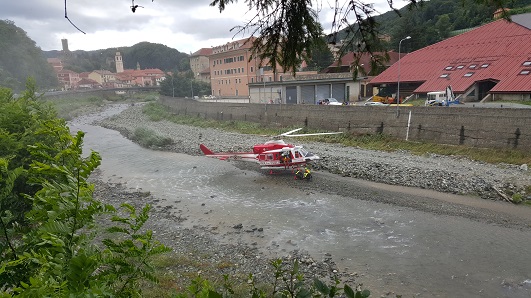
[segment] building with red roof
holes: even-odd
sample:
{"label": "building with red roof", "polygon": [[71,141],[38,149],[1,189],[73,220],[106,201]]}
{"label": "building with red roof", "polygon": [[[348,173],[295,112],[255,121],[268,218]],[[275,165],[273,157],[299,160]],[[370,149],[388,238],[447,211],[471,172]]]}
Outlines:
{"label": "building with red roof", "polygon": [[210,82],[210,74],[209,57],[213,52],[213,48],[201,48],[201,49],[190,55],[190,66],[195,78],[199,79],[205,82]]}
{"label": "building with red roof", "polygon": [[79,81],[80,81],[79,74],[73,71],[65,69],[60,70],[62,71],[55,72],[57,73],[57,77],[60,85],[63,90],[75,89],[76,88]]}
{"label": "building with red roof", "polygon": [[531,100],[531,13],[512,16],[512,22],[502,19],[497,20],[479,27],[475,29],[410,53],[403,57],[389,68],[371,80],[370,84],[374,86],[387,85],[395,90],[398,84],[398,78],[400,78],[400,97],[405,97],[413,94],[423,96],[428,92],[445,90],[446,86],[451,86],[455,94],[460,96],[463,101],[498,100]]}

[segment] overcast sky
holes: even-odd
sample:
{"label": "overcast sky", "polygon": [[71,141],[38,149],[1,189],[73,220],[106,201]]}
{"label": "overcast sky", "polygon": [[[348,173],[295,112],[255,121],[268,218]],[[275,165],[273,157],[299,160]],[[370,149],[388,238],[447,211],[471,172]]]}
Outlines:
{"label": "overcast sky", "polygon": [[[228,5],[226,10],[222,13],[215,7],[208,6],[211,0],[135,0],[135,4],[140,6],[134,14],[131,10],[132,0],[67,0],[67,16],[84,34],[71,25],[65,17],[64,0],[6,0],[0,6],[0,19],[14,21],[15,25],[25,30],[30,38],[43,50],[61,50],[61,39],[68,38],[69,50],[94,50],[133,45],[144,41],[163,44],[185,53],[195,52],[201,48],[224,44],[234,39],[240,39],[248,36],[236,35],[229,29],[243,24],[255,15],[247,11],[247,7],[244,0]],[[332,11],[329,3],[333,4],[336,0],[317,0],[314,9],[320,10],[319,17],[325,29],[325,33],[329,33],[332,20]],[[364,0],[365,3],[373,3],[378,12],[383,13],[390,10],[386,0]],[[407,2],[396,0],[395,7],[402,7]]]}

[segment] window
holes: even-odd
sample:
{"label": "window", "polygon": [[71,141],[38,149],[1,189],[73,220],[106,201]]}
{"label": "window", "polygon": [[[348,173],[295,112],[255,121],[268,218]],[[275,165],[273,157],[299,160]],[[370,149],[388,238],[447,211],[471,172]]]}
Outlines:
{"label": "window", "polygon": [[486,64],[482,64],[481,67],[482,68],[486,68],[491,64],[487,63],[484,63]]}
{"label": "window", "polygon": [[453,68],[453,66],[449,66],[445,67],[445,70],[452,70]]}
{"label": "window", "polygon": [[521,65],[526,66],[531,66],[531,61],[526,61]]}
{"label": "window", "polygon": [[473,72],[469,72],[465,74],[464,77],[470,77],[475,73]]}
{"label": "window", "polygon": [[441,75],[440,74],[440,78],[446,78],[450,75],[446,73]]}
{"label": "window", "polygon": [[527,69],[523,70],[518,74],[521,75],[529,75],[531,72],[531,70]]}
{"label": "window", "polygon": [[251,78],[251,83],[254,83],[254,78]]}
{"label": "window", "polygon": [[463,69],[464,67],[464,65],[459,65],[455,68],[458,69]]}
{"label": "window", "polygon": [[253,67],[251,66],[250,68],[250,72],[253,73]]}
{"label": "window", "polygon": [[469,69],[475,69],[477,66],[477,64],[471,64],[469,67]]}

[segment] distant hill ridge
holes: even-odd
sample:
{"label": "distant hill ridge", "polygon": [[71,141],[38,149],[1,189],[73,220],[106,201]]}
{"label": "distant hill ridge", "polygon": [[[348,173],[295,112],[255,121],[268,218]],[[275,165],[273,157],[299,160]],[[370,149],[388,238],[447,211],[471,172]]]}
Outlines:
{"label": "distant hill ridge", "polygon": [[189,55],[178,51],[165,45],[147,42],[141,42],[129,47],[110,48],[90,51],[76,50],[66,54],[61,51],[54,50],[50,51],[44,51],[45,58],[60,58],[63,62],[64,68],[77,72],[86,72],[96,70],[103,69],[115,72],[115,67],[114,58],[117,51],[121,53],[123,60],[125,69],[136,69],[138,63],[141,69],[156,68],[166,71],[185,71],[190,69],[189,62]]}

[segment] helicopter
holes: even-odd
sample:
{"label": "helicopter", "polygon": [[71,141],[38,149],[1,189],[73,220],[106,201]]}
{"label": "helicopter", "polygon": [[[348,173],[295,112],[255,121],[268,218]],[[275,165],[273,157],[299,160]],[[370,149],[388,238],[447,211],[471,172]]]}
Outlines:
{"label": "helicopter", "polygon": [[[274,139],[261,144],[253,145],[253,152],[234,152],[216,153],[212,151],[203,144],[200,144],[201,151],[208,157],[217,158],[221,160],[226,160],[230,159],[255,162],[259,164],[261,169],[270,170],[270,174],[274,170],[293,170],[305,166],[309,163],[320,159],[318,156],[308,151],[299,145],[289,144],[280,139]],[[310,133],[308,134],[292,134],[302,129],[301,127],[281,134],[275,137],[296,137],[322,135],[327,135],[340,134],[343,132]]]}

